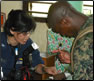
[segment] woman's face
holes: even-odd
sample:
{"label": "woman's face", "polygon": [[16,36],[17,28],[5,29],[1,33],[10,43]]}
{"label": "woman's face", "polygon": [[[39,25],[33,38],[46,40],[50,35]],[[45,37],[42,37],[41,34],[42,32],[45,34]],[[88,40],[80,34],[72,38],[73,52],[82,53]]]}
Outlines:
{"label": "woman's face", "polygon": [[24,32],[22,33],[18,32],[14,32],[14,34],[13,34],[15,39],[17,43],[24,44],[26,43],[30,36],[30,32]]}

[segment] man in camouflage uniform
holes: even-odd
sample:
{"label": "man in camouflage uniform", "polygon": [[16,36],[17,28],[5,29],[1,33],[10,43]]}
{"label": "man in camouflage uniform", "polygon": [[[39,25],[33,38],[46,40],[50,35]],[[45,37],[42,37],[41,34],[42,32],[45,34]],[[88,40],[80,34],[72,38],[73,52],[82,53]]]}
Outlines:
{"label": "man in camouflage uniform", "polygon": [[[47,23],[49,28],[52,28],[53,32],[55,32],[61,34],[63,36],[74,37],[75,39],[74,41],[75,43],[74,50],[72,46],[71,65],[73,65],[73,71],[72,69],[73,75],[73,80],[93,80],[93,30],[90,34],[90,32],[83,36],[75,42],[76,38],[81,34],[80,32],[84,31],[86,28],[92,25],[92,31],[93,29],[93,17],[91,16],[89,17],[84,14],[81,13],[76,10],[66,1],[61,1],[54,3],[50,8],[48,14],[48,21]],[[63,51],[62,53],[60,52],[59,56],[62,57],[63,57]],[[61,58],[62,63],[63,62],[63,58]],[[86,30],[85,34],[87,32]],[[73,44],[74,46],[74,43]]]}
{"label": "man in camouflage uniform", "polygon": [[[73,57],[74,71],[74,75],[73,79],[76,80],[93,80],[93,32],[89,32],[91,33],[88,33],[80,38],[80,39],[77,40],[75,46],[73,50]],[[82,31],[91,25],[92,28],[93,26],[93,18],[91,15],[86,22],[83,27],[82,26],[80,31]]]}

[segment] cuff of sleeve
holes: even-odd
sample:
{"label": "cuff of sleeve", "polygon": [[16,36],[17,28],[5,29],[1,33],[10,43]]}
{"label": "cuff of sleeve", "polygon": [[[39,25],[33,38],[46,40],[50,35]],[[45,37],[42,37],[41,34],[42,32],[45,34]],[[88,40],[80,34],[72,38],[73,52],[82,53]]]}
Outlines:
{"label": "cuff of sleeve", "polygon": [[70,76],[72,75],[69,73],[64,73],[66,78]]}

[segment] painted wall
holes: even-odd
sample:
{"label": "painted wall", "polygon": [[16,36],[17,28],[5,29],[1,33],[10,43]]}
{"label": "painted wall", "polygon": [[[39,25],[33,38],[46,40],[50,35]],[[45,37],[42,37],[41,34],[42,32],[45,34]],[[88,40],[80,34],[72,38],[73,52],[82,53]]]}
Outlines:
{"label": "painted wall", "polygon": [[7,13],[6,14],[6,18],[8,14],[12,9],[22,9],[22,1],[1,1],[1,12]]}
{"label": "painted wall", "polygon": [[44,52],[43,53],[47,52],[47,41],[48,35],[47,34],[48,28],[46,23],[44,23],[38,22],[36,27],[36,31],[35,29],[34,33],[31,34],[30,38],[35,42],[36,42],[39,47],[40,52]]}
{"label": "painted wall", "polygon": [[73,7],[80,12],[82,12],[82,10],[83,2],[81,1],[69,1],[70,5],[71,3]]}

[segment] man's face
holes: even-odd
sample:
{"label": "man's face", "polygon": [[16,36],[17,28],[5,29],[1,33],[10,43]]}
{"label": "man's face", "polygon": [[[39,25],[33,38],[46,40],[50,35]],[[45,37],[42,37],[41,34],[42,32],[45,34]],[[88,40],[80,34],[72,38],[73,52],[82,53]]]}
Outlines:
{"label": "man's face", "polygon": [[30,32],[25,32],[21,33],[19,32],[15,32],[14,35],[14,37],[16,41],[17,42],[21,44],[25,44],[29,38],[30,36]]}
{"label": "man's face", "polygon": [[61,24],[57,24],[56,26],[52,28],[52,31],[56,33],[59,33],[61,36],[74,37],[74,34],[75,30],[74,30],[72,25],[68,26],[66,24],[66,26]]}

